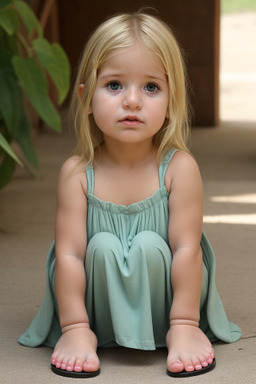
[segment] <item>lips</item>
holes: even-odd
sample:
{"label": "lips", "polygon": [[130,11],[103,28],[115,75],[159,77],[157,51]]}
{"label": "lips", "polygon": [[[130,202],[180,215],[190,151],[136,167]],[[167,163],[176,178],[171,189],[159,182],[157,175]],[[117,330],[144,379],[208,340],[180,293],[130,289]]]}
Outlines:
{"label": "lips", "polygon": [[137,116],[129,115],[127,116],[126,116],[119,121],[122,123],[128,125],[136,125],[141,123],[142,122],[141,119],[140,120]]}

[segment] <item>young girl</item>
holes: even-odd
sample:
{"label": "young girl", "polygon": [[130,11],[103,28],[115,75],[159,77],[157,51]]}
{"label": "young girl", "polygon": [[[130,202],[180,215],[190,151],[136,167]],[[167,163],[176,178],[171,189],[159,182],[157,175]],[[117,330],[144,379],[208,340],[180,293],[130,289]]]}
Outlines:
{"label": "young girl", "polygon": [[92,36],[85,48],[73,96],[73,103],[78,144],[75,155],[66,161],[60,170],[56,223],[56,237],[49,254],[47,264],[47,291],[42,306],[27,332],[19,338],[20,343],[29,346],[47,345],[55,348],[51,358],[52,369],[55,373],[67,376],[91,377],[98,374],[100,365],[96,347],[120,346],[148,350],[168,346],[167,371],[170,376],[183,376],[204,373],[215,366],[214,352],[211,343],[217,339],[232,343],[240,337],[240,329],[228,321],[215,286],[215,263],[213,251],[202,229],[203,203],[202,183],[197,164],[187,149],[185,141],[188,128],[187,105],[183,62],[178,45],[169,28],[155,17],[141,13],[118,15],[103,23]]}

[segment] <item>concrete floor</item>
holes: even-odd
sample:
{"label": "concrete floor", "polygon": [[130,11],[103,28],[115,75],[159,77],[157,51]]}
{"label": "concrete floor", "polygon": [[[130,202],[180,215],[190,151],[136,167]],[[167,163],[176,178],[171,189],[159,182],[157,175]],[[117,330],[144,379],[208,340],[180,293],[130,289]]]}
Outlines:
{"label": "concrete floor", "polygon": [[[250,384],[256,381],[255,351],[256,345],[256,307],[255,303],[256,289],[255,277],[256,265],[255,249],[256,207],[256,119],[250,122],[222,123],[220,127],[212,129],[193,129],[191,147],[200,167],[204,184],[205,219],[204,228],[216,253],[217,265],[217,286],[229,318],[242,328],[243,338],[233,345],[218,343],[214,345],[216,354],[217,367],[207,375],[186,379],[188,383],[201,383]],[[1,260],[0,277],[1,284],[0,297],[0,334],[1,346],[0,351],[1,371],[0,384],[57,383],[71,382],[71,380],[54,375],[49,368],[51,349],[47,348],[30,349],[19,345],[16,340],[28,326],[38,309],[44,294],[45,286],[45,263],[48,250],[54,235],[54,220],[57,176],[60,166],[73,147],[74,139],[70,132],[65,131],[61,136],[48,132],[34,140],[40,158],[41,170],[36,179],[31,179],[24,170],[18,169],[15,179],[0,193],[0,256]],[[117,384],[167,383],[180,381],[167,376],[165,370],[166,351],[144,352],[125,349],[99,350],[102,373],[96,378],[92,379],[92,383]],[[77,383],[84,381],[76,379]]]}

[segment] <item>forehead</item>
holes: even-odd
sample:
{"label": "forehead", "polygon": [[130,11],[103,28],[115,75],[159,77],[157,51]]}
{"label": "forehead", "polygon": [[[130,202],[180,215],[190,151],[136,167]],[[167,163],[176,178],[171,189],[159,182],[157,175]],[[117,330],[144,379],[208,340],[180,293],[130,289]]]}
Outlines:
{"label": "forehead", "polygon": [[160,73],[165,74],[165,70],[163,65],[159,57],[150,49],[140,44],[135,44],[128,47],[118,49],[111,53],[104,63],[100,69],[99,73],[112,71],[125,72],[149,72]]}

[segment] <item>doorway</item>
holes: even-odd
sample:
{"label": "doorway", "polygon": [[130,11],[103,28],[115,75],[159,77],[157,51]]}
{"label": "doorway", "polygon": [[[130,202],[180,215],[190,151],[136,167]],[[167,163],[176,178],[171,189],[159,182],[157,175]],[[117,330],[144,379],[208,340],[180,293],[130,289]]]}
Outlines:
{"label": "doorway", "polygon": [[220,121],[255,122],[256,128],[256,4],[255,0],[222,0],[221,7],[220,46]]}

